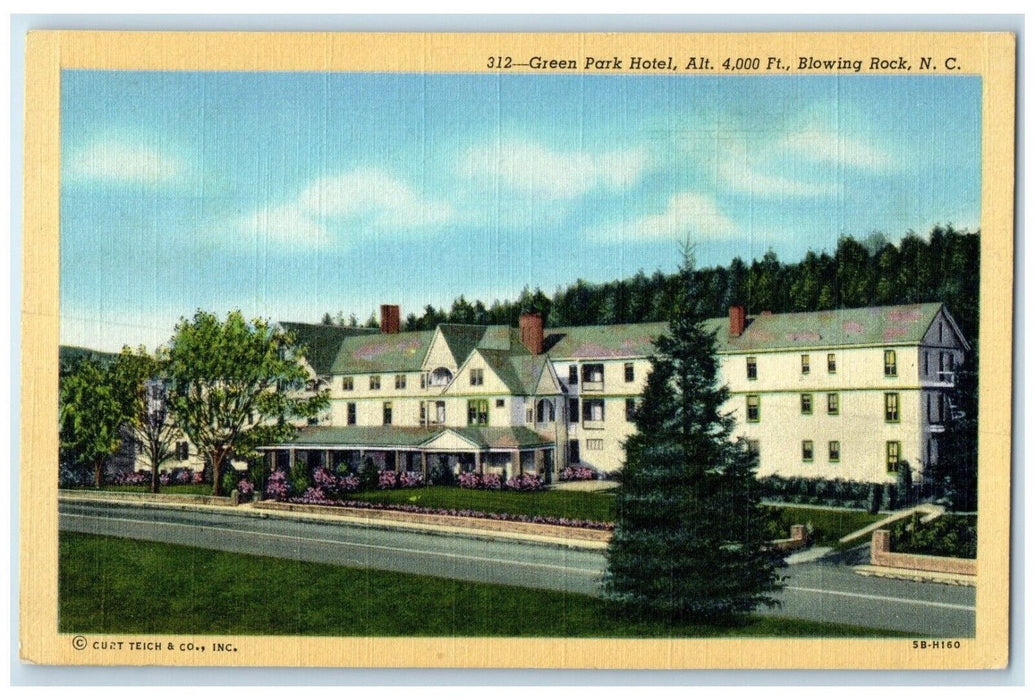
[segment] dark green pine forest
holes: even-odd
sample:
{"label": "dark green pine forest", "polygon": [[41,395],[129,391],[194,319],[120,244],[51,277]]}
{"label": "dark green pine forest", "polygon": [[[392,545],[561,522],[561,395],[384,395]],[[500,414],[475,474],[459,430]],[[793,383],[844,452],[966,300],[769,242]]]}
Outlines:
{"label": "dark green pine forest", "polygon": [[[745,304],[749,315],[771,310],[775,313],[812,311],[907,303],[944,302],[973,346],[977,342],[980,234],[937,225],[926,237],[910,232],[895,245],[881,234],[872,234],[861,241],[850,236],[842,237],[833,253],[809,251],[800,262],[782,262],[772,250],[749,264],[737,256],[728,265],[696,269],[694,287],[707,317],[724,317],[730,305]],[[521,312],[539,311],[549,327],[664,321],[670,318],[679,283],[678,273],[666,274],[659,270],[649,275],[641,271],[627,279],[595,284],[581,280],[548,296],[539,288],[525,288],[516,300],[493,301],[490,305],[459,296],[448,310],[427,305],[420,316],[412,313],[405,318],[404,330],[432,330],[440,323],[497,324],[516,326]],[[328,312],[322,322],[356,325],[355,316],[347,321],[339,314],[335,320]],[[377,316],[371,316],[366,325],[377,326]]]}

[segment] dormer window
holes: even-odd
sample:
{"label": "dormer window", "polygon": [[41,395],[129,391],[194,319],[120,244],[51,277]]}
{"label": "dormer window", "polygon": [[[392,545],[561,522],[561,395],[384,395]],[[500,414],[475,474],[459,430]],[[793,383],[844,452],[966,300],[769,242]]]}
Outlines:
{"label": "dormer window", "polygon": [[446,386],[453,380],[453,374],[448,369],[440,367],[433,371],[430,376],[430,386],[436,387],[437,386]]}

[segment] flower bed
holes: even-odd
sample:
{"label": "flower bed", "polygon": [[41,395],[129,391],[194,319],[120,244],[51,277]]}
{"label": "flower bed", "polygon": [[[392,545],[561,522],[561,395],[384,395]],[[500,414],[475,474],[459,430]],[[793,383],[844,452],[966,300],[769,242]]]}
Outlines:
{"label": "flower bed", "polygon": [[311,488],[301,497],[280,499],[287,503],[325,506],[382,511],[391,511],[415,514],[449,516],[512,522],[540,524],[607,531],[614,530],[614,524],[601,522],[544,516],[531,516],[519,514],[486,512],[464,509],[431,508],[404,504],[386,504],[374,502],[330,499],[318,489]]}
{"label": "flower bed", "polygon": [[458,484],[461,488],[492,490],[501,490],[505,488],[510,490],[527,491],[536,491],[544,488],[544,483],[541,478],[534,474],[527,473],[519,476],[512,477],[504,483],[500,474],[491,473],[485,474],[480,474],[473,472],[464,472],[459,475]]}

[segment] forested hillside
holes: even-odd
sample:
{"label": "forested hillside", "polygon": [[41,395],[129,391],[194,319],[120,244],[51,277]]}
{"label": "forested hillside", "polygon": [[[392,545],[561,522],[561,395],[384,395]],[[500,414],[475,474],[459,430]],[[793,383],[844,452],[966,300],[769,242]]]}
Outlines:
{"label": "forested hillside", "polygon": [[[860,242],[852,237],[841,237],[833,254],[810,252],[799,262],[784,263],[772,251],[748,264],[738,257],[725,266],[701,268],[695,272],[708,314],[716,317],[725,315],[730,304],[746,304],[749,315],[768,310],[776,313],[939,301],[946,303],[968,340],[977,340],[980,233],[960,232],[949,227],[935,227],[926,238],[910,232],[896,246],[877,233]],[[426,306],[423,315],[408,314],[404,330],[428,330],[443,322],[517,325],[520,313],[534,309],[543,314],[548,327],[658,321],[668,319],[678,277],[657,271],[649,276],[641,271],[631,278],[596,285],[579,279],[573,285],[557,290],[551,298],[540,289],[525,289],[516,300],[493,301],[488,308],[480,299],[472,302],[460,295],[449,310]],[[333,322],[329,313],[322,321]],[[376,317],[367,322],[377,326]]]}

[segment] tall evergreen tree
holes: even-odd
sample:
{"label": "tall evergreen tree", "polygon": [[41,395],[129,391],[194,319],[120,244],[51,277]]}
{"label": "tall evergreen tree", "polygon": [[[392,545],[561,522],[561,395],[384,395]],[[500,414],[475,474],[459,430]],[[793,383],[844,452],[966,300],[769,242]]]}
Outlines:
{"label": "tall evergreen tree", "polygon": [[775,605],[772,593],[779,589],[779,556],[767,551],[768,524],[755,475],[757,460],[743,440],[731,440],[735,419],[722,408],[729,396],[728,388],[718,385],[714,335],[705,331],[695,283],[692,255],[687,250],[679,274],[669,332],[656,340],[652,367],[635,418],[636,430],[626,443],[626,460],[617,499],[617,526],[608,549],[608,563],[604,581],[605,596],[624,614],[637,617],[729,623],[760,605]]}

